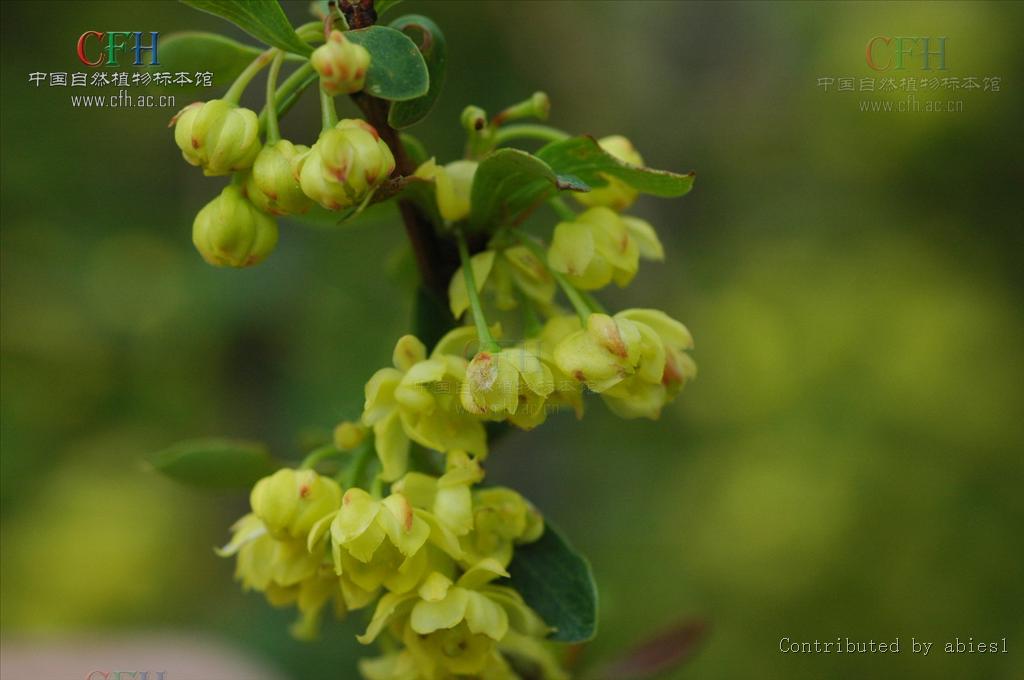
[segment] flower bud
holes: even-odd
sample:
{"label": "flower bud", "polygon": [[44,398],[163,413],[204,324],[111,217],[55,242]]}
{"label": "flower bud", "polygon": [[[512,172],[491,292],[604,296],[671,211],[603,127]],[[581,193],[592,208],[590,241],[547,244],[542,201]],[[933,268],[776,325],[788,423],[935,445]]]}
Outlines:
{"label": "flower bud", "polygon": [[227,186],[219,195],[200,210],[193,223],[193,242],[205,261],[215,266],[244,267],[260,263],[275,248],[278,237],[278,229],[275,221],[255,208],[245,197],[239,187]]}
{"label": "flower bud", "polygon": [[631,235],[631,230],[622,217],[607,207],[594,207],[581,214],[573,221],[560,223],[556,226],[548,255],[549,264],[553,270],[566,274],[570,282],[577,287],[586,290],[600,289],[613,281],[620,287],[627,285],[635,275],[638,269],[640,253],[638,244]]}
{"label": "flower bud", "polygon": [[439,167],[432,158],[421,165],[415,172],[416,177],[434,181],[438,208],[441,215],[447,222],[458,221],[468,216],[471,208],[470,198],[473,181],[479,162],[467,160],[455,161]]}
{"label": "flower bud", "polygon": [[299,159],[297,167],[301,188],[306,195],[329,210],[336,210],[359,204],[371,190],[388,178],[395,168],[395,160],[390,150],[373,127],[364,121],[356,119],[344,119],[333,128],[323,132],[311,150]]}
{"label": "flower bud", "polygon": [[254,513],[265,525],[271,535],[281,538],[305,538],[314,524],[340,507],[342,495],[340,486],[332,479],[319,475],[314,470],[299,470],[284,468],[256,483],[250,495],[250,502]]}
{"label": "flower bud", "polygon": [[371,59],[370,53],[363,46],[350,42],[341,31],[333,30],[326,43],[315,50],[309,60],[320,77],[321,86],[326,93],[334,95],[355,93],[363,89],[366,75]]}
{"label": "flower bud", "polygon": [[261,210],[274,215],[303,214],[312,206],[311,200],[303,193],[296,176],[296,165],[299,158],[310,149],[304,145],[294,145],[290,142],[282,139],[273,145],[264,147],[257,156],[245,185],[246,196]]}
{"label": "flower bud", "polygon": [[517,492],[505,487],[492,487],[473,491],[473,526],[470,534],[459,540],[470,563],[488,558],[494,559],[504,566],[508,565],[513,555],[514,545],[535,542],[544,532],[544,521],[538,510]]}
{"label": "flower bud", "polygon": [[365,440],[367,433],[367,428],[360,424],[349,421],[343,421],[334,428],[333,435],[333,442],[335,447],[342,451],[349,451],[353,450],[357,447]]}
{"label": "flower bud", "polygon": [[480,107],[473,105],[466,106],[460,116],[460,121],[464,129],[468,132],[479,131],[487,126],[487,116],[485,111]]}
{"label": "flower bud", "polygon": [[209,176],[225,175],[251,167],[261,147],[258,118],[255,112],[221,99],[216,99],[204,103],[196,102],[182,109],[171,121],[175,128],[175,140],[187,162],[203,168],[205,174]]}
{"label": "flower bud", "polygon": [[[575,198],[584,205],[591,207],[604,206],[620,212],[632,205],[638,194],[637,190],[618,178],[602,175],[608,181],[607,185],[593,188],[590,192],[574,193]],[[613,135],[601,139],[598,143],[603,150],[619,160],[632,165],[642,166],[643,159],[627,138],[619,135]]]}

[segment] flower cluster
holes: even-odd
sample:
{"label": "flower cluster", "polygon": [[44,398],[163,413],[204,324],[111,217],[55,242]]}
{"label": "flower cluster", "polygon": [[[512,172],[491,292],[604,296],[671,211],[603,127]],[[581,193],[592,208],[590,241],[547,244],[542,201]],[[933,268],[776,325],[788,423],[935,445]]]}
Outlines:
{"label": "flower cluster", "polygon": [[281,139],[277,124],[276,74],[284,55],[278,52],[269,80],[267,105],[261,116],[237,103],[248,81],[270,60],[270,52],[260,56],[221,99],[189,104],[171,119],[175,141],[187,163],[200,167],[207,176],[232,176],[231,184],[197,214],[193,227],[193,242],[204,259],[215,266],[244,267],[260,263],[274,250],[279,235],[275,217],[306,213],[315,203],[332,212],[362,205],[395,170],[395,158],[374,127],[362,119],[336,119],[332,95],[355,93],[363,88],[371,57],[366,48],[348,41],[340,31],[332,31],[324,44],[314,51],[309,66],[320,75],[324,112],[323,132],[311,147]]}
{"label": "flower cluster", "polygon": [[329,605],[339,619],[351,611],[374,606],[372,618],[358,641],[369,645],[385,635],[402,649],[361,662],[361,673],[370,679],[422,678],[436,680],[470,675],[474,677],[515,678],[506,657],[519,658],[542,669],[545,678],[563,678],[563,673],[542,640],[550,630],[515,590],[502,584],[516,545],[536,541],[544,531],[543,520],[532,505],[512,489],[479,486],[484,474],[476,457],[456,449],[448,453],[446,471],[439,476],[409,471],[391,485],[388,495],[354,486],[343,490],[337,481],[309,469],[282,469],[256,483],[250,495],[251,512],[236,522],[230,542],[218,554],[236,557],[236,576],[245,589],[260,591],[273,606],[297,606],[300,615],[291,632],[302,640],[317,636],[324,611]]}
{"label": "flower cluster", "polygon": [[[698,372],[690,355],[694,342],[686,326],[657,309],[628,309],[609,315],[590,294],[613,283],[621,287],[631,282],[638,272],[640,259],[664,261],[664,248],[650,223],[622,213],[636,199],[637,191],[618,178],[606,176],[607,184],[576,196],[588,208],[578,215],[561,203],[556,204],[563,219],[554,226],[548,249],[515,227],[499,230],[484,250],[467,257],[449,284],[450,309],[455,317],[483,315],[488,307],[499,313],[521,310],[523,341],[511,345],[491,342],[486,332],[479,334],[480,350],[470,359],[460,391],[460,403],[467,412],[488,420],[504,420],[525,430],[544,422],[547,412],[569,405],[579,418],[583,413],[582,388],[599,395],[612,412],[624,418],[658,418],[664,408]],[[640,163],[640,156],[626,138],[614,135],[599,142],[607,153],[628,163]],[[447,171],[431,160],[417,172],[435,179],[437,204],[442,207],[449,193],[443,180]],[[566,314],[554,300],[560,286],[576,312]],[[473,318],[479,327],[487,328],[486,320]]]}

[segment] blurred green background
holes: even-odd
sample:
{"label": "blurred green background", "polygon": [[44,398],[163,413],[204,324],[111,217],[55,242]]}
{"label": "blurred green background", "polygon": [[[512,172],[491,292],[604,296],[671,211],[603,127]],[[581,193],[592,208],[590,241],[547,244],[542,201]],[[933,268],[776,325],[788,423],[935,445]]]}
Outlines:
{"label": "blurred green background", "polygon": [[[602,596],[600,635],[582,654],[589,665],[679,619],[703,618],[711,633],[677,678],[1020,678],[1024,672],[1024,539],[1024,340],[1021,189],[1022,5],[1005,3],[870,4],[606,2],[410,2],[397,9],[429,13],[445,29],[451,53],[446,91],[432,116],[413,131],[444,161],[461,153],[460,109],[471,102],[493,111],[540,88],[551,94],[553,125],[581,133],[629,135],[651,166],[699,173],[695,191],[680,201],[642,198],[634,211],[657,226],[669,255],[665,265],[645,264],[633,286],[605,297],[614,306],[657,306],[686,322],[696,337],[700,377],[658,423],[615,420],[596,399],[583,422],[561,417],[532,433],[509,436],[488,460],[489,479],[523,489],[591,558]],[[245,497],[204,495],[157,477],[140,464],[143,454],[191,436],[223,434],[269,441],[280,455],[298,457],[297,436],[359,413],[363,383],[409,327],[410,294],[402,270],[404,236],[396,213],[385,211],[354,227],[330,230],[283,224],[279,249],[264,265],[242,272],[206,267],[189,243],[192,216],[221,186],[183,163],[166,126],[173,109],[72,110],[66,89],[30,86],[30,71],[79,71],[74,44],[84,30],[213,30],[244,37],[226,22],[171,2],[4,2],[2,8],[2,629],[8,640],[57,640],[80,634],[181,629],[236,646],[289,678],[349,678],[359,621],[328,625],[320,645],[294,643],[285,632],[293,613],[275,610],[231,581],[232,565],[211,552],[246,505]],[[864,45],[874,35],[947,35],[948,76],[1001,76],[1001,92],[962,92],[962,113],[860,113],[857,93],[821,92],[818,77],[879,76],[864,65]],[[825,639],[902,639],[901,655],[780,655],[779,638]],[[1010,654],[913,656],[910,636],[931,641],[1008,639]],[[287,137],[311,143],[320,123],[309,94],[282,125]],[[306,2],[285,2],[293,21],[306,21]]]}

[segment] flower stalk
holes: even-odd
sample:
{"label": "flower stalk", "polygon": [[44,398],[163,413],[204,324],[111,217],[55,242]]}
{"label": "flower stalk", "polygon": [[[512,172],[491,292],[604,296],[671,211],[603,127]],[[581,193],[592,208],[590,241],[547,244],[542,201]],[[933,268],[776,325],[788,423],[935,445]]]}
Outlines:
{"label": "flower stalk", "polygon": [[472,262],[465,236],[461,230],[456,230],[456,239],[471,311],[474,321],[481,350],[493,352],[500,352],[500,347],[493,337],[488,327],[479,296],[472,265]]}
{"label": "flower stalk", "polygon": [[233,104],[237,104],[248,85],[259,72],[270,63],[276,52],[280,52],[276,48],[272,48],[265,51],[255,58],[239,75],[229,88],[222,99]]}
{"label": "flower stalk", "polygon": [[277,96],[277,83],[280,71],[284,58],[284,52],[278,50],[272,62],[267,76],[266,103],[265,107],[266,115],[266,142],[268,146],[280,140],[279,122],[276,108]]}

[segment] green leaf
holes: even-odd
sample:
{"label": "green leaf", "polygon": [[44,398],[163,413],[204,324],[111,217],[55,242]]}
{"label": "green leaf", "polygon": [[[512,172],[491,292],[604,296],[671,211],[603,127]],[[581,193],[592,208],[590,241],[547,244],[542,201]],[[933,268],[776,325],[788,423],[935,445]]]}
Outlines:
{"label": "green leaf", "polygon": [[400,31],[414,39],[419,51],[425,60],[429,75],[429,90],[424,96],[403,102],[396,102],[391,106],[388,117],[389,124],[394,128],[399,129],[411,126],[423,119],[433,107],[441,92],[445,77],[447,53],[446,39],[437,24],[427,17],[419,15],[407,15],[399,18],[390,24],[392,28]]}
{"label": "green leaf", "polygon": [[305,56],[312,54],[312,47],[298,37],[277,0],[180,0],[185,4],[202,11],[224,18],[259,40],[274,47]]}
{"label": "green leaf", "polygon": [[402,0],[376,0],[374,7],[378,17],[382,15],[391,8],[399,4]]}
{"label": "green leaf", "polygon": [[558,175],[549,165],[539,158],[519,149],[504,148],[491,153],[481,161],[474,178],[471,194],[471,206],[470,223],[478,227],[502,225],[511,223],[524,212],[535,208],[562,189],[585,191],[590,188],[574,178]]}
{"label": "green leaf", "polygon": [[582,136],[550,143],[537,152],[537,157],[543,160],[560,174],[573,176],[594,187],[607,185],[606,175],[616,177],[643,193],[664,197],[677,197],[686,194],[692,187],[696,173],[681,174],[625,164],[604,151],[592,137]]}
{"label": "green leaf", "polygon": [[157,470],[177,481],[201,487],[215,489],[244,489],[275,470],[277,466],[264,446],[258,443],[215,438],[180,442],[150,456],[147,461]]}
{"label": "green leaf", "polygon": [[537,542],[516,547],[514,558],[509,567],[511,578],[509,585],[519,592],[527,604],[539,614],[546,624],[554,628],[551,639],[563,642],[582,642],[594,637],[597,625],[597,592],[590,566],[586,559],[573,549],[561,534],[551,523],[546,521],[544,533]]}
{"label": "green leaf", "polygon": [[367,28],[348,31],[344,34],[350,40],[365,47],[371,53],[371,62],[366,75],[364,90],[374,97],[396,101],[412,100],[425,95],[429,89],[429,75],[425,61],[416,45],[408,36],[393,28],[375,25]]}
{"label": "green leaf", "polygon": [[[212,72],[222,85],[229,85],[263,50],[254,46],[246,45],[218,34],[202,32],[178,32],[170,35],[160,41],[159,55],[162,69],[172,72]],[[288,55],[287,60],[303,60],[300,56]]]}

